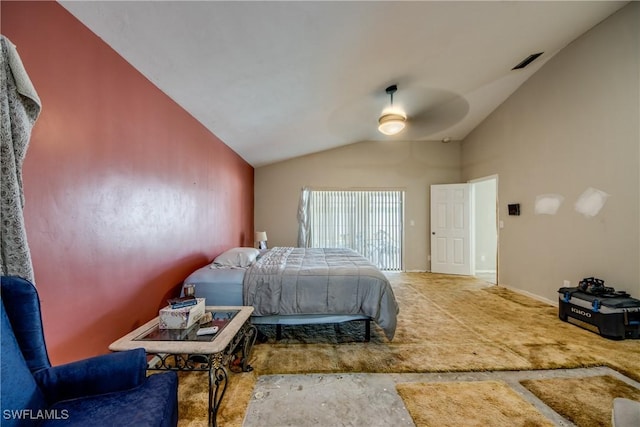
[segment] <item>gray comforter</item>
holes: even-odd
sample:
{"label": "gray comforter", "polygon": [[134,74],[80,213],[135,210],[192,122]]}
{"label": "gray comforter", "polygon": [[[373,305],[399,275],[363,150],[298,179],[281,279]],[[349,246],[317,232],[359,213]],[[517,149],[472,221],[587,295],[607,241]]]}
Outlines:
{"label": "gray comforter", "polygon": [[270,250],[247,270],[244,277],[244,304],[255,307],[254,315],[263,316],[274,315],[317,314],[355,314],[369,316],[383,329],[387,338],[392,339],[396,330],[398,307],[390,283],[384,274],[369,261],[351,249],[335,248],[301,248],[277,247]]}

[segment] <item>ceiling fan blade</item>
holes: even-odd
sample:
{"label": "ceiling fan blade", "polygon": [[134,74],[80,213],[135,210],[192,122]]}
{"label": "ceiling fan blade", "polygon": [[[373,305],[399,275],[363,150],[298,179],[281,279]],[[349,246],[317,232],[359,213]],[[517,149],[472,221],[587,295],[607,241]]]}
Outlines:
{"label": "ceiling fan blade", "polygon": [[407,123],[405,138],[413,140],[425,140],[438,133],[451,127],[462,120],[466,116],[469,111],[469,103],[462,96],[450,94],[452,95],[442,100],[438,103],[427,107],[410,116]]}

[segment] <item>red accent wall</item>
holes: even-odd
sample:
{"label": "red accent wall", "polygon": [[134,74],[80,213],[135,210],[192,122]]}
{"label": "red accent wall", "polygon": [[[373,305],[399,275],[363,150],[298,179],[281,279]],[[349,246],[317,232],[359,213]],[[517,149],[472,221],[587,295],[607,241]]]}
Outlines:
{"label": "red accent wall", "polygon": [[16,46],[44,107],[33,131],[23,171],[25,198],[25,220],[42,307],[45,335],[52,363],[57,364],[107,352],[109,343],[157,315],[167,297],[177,295],[182,280],[193,270],[204,265],[224,249],[240,245],[253,246],[253,168],[131,66],[113,50],[56,2],[1,2],[1,30]]}

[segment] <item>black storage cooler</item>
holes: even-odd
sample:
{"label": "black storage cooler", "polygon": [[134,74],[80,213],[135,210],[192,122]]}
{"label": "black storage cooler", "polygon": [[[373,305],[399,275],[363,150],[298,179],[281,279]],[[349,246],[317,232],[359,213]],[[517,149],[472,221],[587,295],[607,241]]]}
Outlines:
{"label": "black storage cooler", "polygon": [[585,292],[576,287],[563,287],[558,290],[559,296],[559,318],[564,321],[572,318],[596,327],[602,336],[610,339],[640,338],[640,300],[626,296],[621,296],[617,294],[610,294],[596,295]]}

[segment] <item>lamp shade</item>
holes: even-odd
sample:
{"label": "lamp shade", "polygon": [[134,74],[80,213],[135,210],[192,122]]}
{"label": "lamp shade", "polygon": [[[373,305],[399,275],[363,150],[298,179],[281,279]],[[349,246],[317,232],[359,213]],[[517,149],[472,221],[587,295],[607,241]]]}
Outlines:
{"label": "lamp shade", "polygon": [[404,129],[405,125],[406,118],[402,115],[398,114],[390,113],[382,115],[379,119],[379,125],[378,130],[382,133],[386,135],[394,135],[400,132]]}
{"label": "lamp shade", "polygon": [[267,233],[264,231],[258,231],[256,232],[255,233],[255,242],[258,242],[267,241]]}

